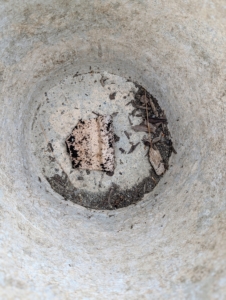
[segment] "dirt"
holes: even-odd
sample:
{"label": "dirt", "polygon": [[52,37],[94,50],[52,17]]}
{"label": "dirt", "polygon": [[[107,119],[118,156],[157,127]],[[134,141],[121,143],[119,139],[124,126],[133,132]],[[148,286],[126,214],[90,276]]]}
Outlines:
{"label": "dirt", "polygon": [[61,177],[57,174],[47,179],[54,191],[63,196],[66,201],[69,200],[75,203],[83,206],[88,208],[97,209],[103,209],[112,210],[122,208],[130,205],[135,204],[143,198],[144,194],[151,192],[159,181],[160,179],[152,169],[150,172],[150,177],[145,178],[138,184],[133,186],[133,188],[124,190],[121,189],[115,184],[112,194],[110,190],[106,192],[93,193],[83,190],[77,190],[72,184],[68,178],[67,174],[63,172]]}
{"label": "dirt", "polygon": [[[90,192],[84,189],[78,189],[72,184],[67,175],[62,169],[61,175],[57,174],[51,177],[46,177],[53,190],[62,196],[66,201],[68,200],[88,208],[112,210],[122,208],[136,203],[142,199],[145,194],[152,191],[164,175],[158,176],[150,164],[150,176],[145,178],[140,182],[129,189],[122,189],[114,183],[107,192]],[[160,136],[162,136],[161,140],[156,142],[152,147],[156,147],[160,153],[166,170],[168,169],[169,161],[172,151],[174,151],[169,130],[168,130],[166,117],[164,112],[160,107],[157,100],[140,85],[136,84],[138,90],[134,96],[134,101],[126,105],[133,105],[138,116],[142,116],[144,123],[147,118],[147,110],[138,108],[139,107],[144,106],[144,94],[147,99],[151,99],[152,103],[148,107],[148,118],[152,118],[155,119],[157,113],[159,119],[164,119],[164,122],[158,122],[152,119],[153,124],[156,128],[155,133],[152,134],[152,140]],[[147,146],[147,157],[150,144],[147,140],[142,142]],[[123,149],[119,149],[122,153],[126,150]],[[116,140],[120,138],[116,136]],[[146,156],[147,162],[148,164],[149,162]],[[82,176],[79,180],[83,180]],[[153,103],[155,112],[153,110]]]}

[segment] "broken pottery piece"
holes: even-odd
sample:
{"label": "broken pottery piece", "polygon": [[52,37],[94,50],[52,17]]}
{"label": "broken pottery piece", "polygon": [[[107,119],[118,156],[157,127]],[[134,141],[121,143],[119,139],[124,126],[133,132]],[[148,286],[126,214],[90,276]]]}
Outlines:
{"label": "broken pottery piece", "polygon": [[154,149],[151,147],[150,146],[149,155],[149,159],[157,175],[162,175],[165,171],[164,163],[163,163],[161,155],[158,149]]}
{"label": "broken pottery piece", "polygon": [[78,124],[76,125],[71,134],[66,140],[67,150],[71,158],[72,162],[72,168],[78,168],[92,170],[99,170],[109,172],[114,172],[114,143],[113,120],[111,116],[99,116],[96,118],[83,121],[84,120],[79,120]]}

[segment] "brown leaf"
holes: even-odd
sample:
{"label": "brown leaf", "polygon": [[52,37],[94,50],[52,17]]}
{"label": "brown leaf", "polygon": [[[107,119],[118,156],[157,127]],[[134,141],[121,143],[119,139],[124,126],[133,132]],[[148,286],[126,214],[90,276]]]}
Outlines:
{"label": "brown leaf", "polygon": [[144,95],[142,97],[141,95],[140,101],[144,104],[148,104],[149,103],[149,99]]}
{"label": "brown leaf", "polygon": [[[136,132],[149,132],[148,129],[148,128],[145,124],[142,124],[138,125],[132,126],[132,129]],[[150,131],[151,133],[155,133],[156,129],[152,124],[148,124],[150,125]]]}
{"label": "brown leaf", "polygon": [[153,149],[155,148],[150,147],[149,152],[149,159],[157,175],[162,175],[165,171],[164,163],[163,163],[161,155],[158,149]]}
{"label": "brown leaf", "polygon": [[148,132],[148,127],[144,125],[134,125],[136,126],[132,126],[132,129],[136,132]]}

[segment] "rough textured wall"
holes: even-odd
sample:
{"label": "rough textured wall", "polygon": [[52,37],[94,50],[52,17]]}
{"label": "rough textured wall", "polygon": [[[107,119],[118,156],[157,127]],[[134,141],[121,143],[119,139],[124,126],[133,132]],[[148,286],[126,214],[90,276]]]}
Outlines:
{"label": "rough textured wall", "polygon": [[[225,113],[226,101],[225,70],[226,48],[225,33],[226,29],[225,4],[223,0],[209,1],[171,1],[78,1],[36,1],[13,0],[0,2],[0,100],[1,144],[0,171],[0,299],[207,299],[226,299],[226,239],[225,142]],[[62,202],[61,198],[51,190],[47,182],[38,182],[39,173],[29,142],[32,134],[31,127],[37,106],[35,99],[58,79],[74,72],[88,72],[90,64],[96,70],[107,71],[136,80],[158,98],[162,107],[166,110],[178,154],[172,157],[172,166],[156,189],[137,205],[125,208],[112,213],[88,210],[72,203]]]}

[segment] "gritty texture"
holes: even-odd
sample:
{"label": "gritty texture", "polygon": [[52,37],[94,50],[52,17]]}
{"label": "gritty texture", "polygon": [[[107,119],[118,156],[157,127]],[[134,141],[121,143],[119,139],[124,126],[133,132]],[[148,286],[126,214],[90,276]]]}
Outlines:
{"label": "gritty texture", "polygon": [[[225,130],[226,90],[225,82],[226,40],[225,0],[195,1],[170,0],[166,1],[80,1],[76,0],[14,1],[10,0],[0,2],[0,23],[1,29],[0,54],[0,143],[1,147],[0,182],[0,299],[130,299],[183,299],[224,300],[226,293],[226,188]],[[68,74],[72,76],[78,72],[82,74],[90,71],[90,66],[96,71],[106,71],[138,82],[159,100],[161,107],[166,111],[177,155],[172,155],[169,169],[154,191],[147,195],[137,204],[115,211],[105,212],[88,209],[64,200],[53,191],[40,171],[41,162],[33,152],[34,132],[31,128],[42,95]],[[63,140],[70,134],[75,122]]]}

